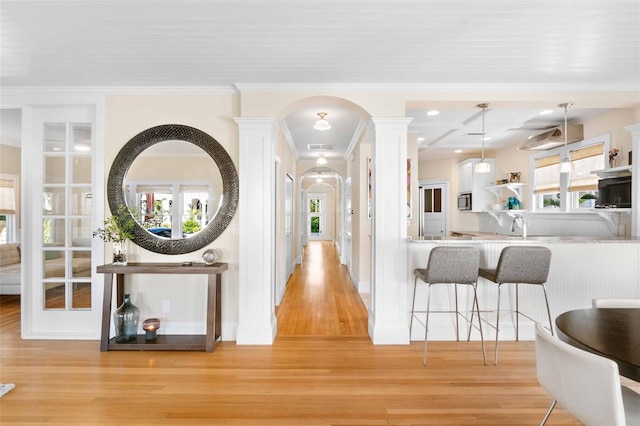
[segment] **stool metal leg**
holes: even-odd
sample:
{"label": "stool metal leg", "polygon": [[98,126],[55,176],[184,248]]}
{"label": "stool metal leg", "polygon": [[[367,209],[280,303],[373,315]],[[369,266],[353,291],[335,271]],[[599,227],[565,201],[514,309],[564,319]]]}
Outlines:
{"label": "stool metal leg", "polygon": [[498,294],[497,309],[496,314],[497,312],[496,323],[496,337],[494,353],[494,365],[497,365],[498,353],[498,347],[499,329],[500,307],[500,305],[501,283],[498,283]]}
{"label": "stool metal leg", "polygon": [[519,287],[518,283],[515,283],[516,291],[516,308],[515,313],[516,311],[516,341],[519,341],[519,319],[520,315],[519,306]]}
{"label": "stool metal leg", "polygon": [[431,284],[427,282],[427,305],[426,309],[425,330],[424,352],[423,359],[423,365],[426,365],[427,349],[427,345],[428,325],[429,321],[430,303],[430,296]]}
{"label": "stool metal leg", "polygon": [[414,280],[413,299],[411,311],[410,326],[409,332],[411,337],[413,319],[414,319],[416,291],[417,283],[417,278],[416,276]]}
{"label": "stool metal leg", "polygon": [[[482,327],[480,315],[479,305],[477,295],[477,283],[471,287],[473,287],[475,304],[478,315],[479,328],[481,339],[481,345],[482,347],[484,364],[487,365],[486,354]],[[469,326],[469,340],[470,338],[470,331],[473,325],[472,319]],[[473,303],[472,305],[472,317],[473,315]]]}
{"label": "stool metal leg", "polygon": [[554,334],[549,305],[547,296],[546,287],[543,282],[542,286],[545,300],[548,317],[550,327],[551,335],[553,336]]}
{"label": "stool metal leg", "polygon": [[458,302],[458,298],[457,283],[454,283],[454,287],[455,305],[455,311],[456,331],[456,341],[459,341],[459,315]]}

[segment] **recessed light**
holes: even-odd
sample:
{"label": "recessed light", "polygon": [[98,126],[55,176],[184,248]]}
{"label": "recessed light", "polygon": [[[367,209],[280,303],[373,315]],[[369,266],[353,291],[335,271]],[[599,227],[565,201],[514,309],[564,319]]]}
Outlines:
{"label": "recessed light", "polygon": [[493,138],[486,136],[485,136],[481,139],[486,141],[488,140],[490,140]]}
{"label": "recessed light", "polygon": [[456,153],[461,153],[464,151],[461,149],[457,149],[452,152]]}
{"label": "recessed light", "polygon": [[551,110],[544,110],[540,112],[539,115],[548,115],[553,113],[555,111]]}
{"label": "recessed light", "polygon": [[421,142],[425,140],[425,138],[423,137],[419,137],[418,136],[417,141]]}
{"label": "recessed light", "polygon": [[428,117],[429,116],[434,116],[439,114],[441,112],[437,110],[431,110],[426,113]]}

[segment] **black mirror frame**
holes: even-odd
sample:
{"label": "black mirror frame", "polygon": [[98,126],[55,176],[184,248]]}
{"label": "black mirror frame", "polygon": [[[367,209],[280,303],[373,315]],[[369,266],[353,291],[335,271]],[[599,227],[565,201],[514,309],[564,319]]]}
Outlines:
{"label": "black mirror frame", "polygon": [[107,197],[109,206],[112,213],[117,211],[120,206],[127,206],[124,193],[125,176],[134,160],[146,149],[160,142],[172,140],[177,140],[190,142],[204,150],[215,162],[220,172],[223,184],[222,201],[220,208],[211,222],[203,229],[191,237],[174,240],[159,237],[148,232],[136,222],[133,241],[137,245],[153,252],[170,255],[176,255],[193,252],[206,246],[215,240],[227,227],[235,214],[239,196],[239,182],[238,175],[232,160],[224,148],[214,138],[198,129],[186,125],[168,124],[149,128],[136,135],[125,144],[116,156],[110,170],[107,186]]}

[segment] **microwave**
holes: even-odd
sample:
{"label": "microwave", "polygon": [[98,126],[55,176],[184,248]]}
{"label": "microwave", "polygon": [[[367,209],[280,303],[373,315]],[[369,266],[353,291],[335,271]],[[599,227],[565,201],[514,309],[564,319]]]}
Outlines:
{"label": "microwave", "polygon": [[631,185],[632,177],[630,176],[601,179],[598,182],[598,193],[596,205],[597,208],[631,208],[631,204],[632,184]]}
{"label": "microwave", "polygon": [[460,193],[458,196],[457,202],[458,210],[464,211],[467,210],[472,210],[472,193]]}

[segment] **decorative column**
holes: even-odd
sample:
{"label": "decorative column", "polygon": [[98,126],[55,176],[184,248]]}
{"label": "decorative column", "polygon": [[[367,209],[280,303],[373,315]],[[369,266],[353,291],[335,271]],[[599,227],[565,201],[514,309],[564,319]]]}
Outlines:
{"label": "decorative column", "polygon": [[272,344],[277,331],[273,292],[275,240],[274,221],[275,183],[275,154],[277,123],[273,118],[234,118],[239,127],[239,174],[240,180],[239,201],[239,315],[236,344]]}
{"label": "decorative column", "polygon": [[640,213],[639,215],[640,201],[640,122],[623,128],[632,134],[632,150],[633,154],[632,169],[632,202],[631,225],[631,236],[634,237],[640,236]]}
{"label": "decorative column", "polygon": [[408,125],[412,119],[400,118],[372,118],[374,129],[374,139],[372,145],[372,171],[373,187],[371,272],[371,308],[369,320],[369,334],[374,344],[410,344],[407,298],[407,205],[407,139]]}

